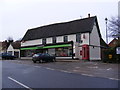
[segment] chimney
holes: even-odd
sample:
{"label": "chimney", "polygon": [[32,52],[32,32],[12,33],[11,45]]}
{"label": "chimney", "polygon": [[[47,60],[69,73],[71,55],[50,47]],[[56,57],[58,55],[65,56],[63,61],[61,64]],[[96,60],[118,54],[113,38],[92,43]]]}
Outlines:
{"label": "chimney", "polygon": [[90,18],[90,12],[88,15],[88,18]]}

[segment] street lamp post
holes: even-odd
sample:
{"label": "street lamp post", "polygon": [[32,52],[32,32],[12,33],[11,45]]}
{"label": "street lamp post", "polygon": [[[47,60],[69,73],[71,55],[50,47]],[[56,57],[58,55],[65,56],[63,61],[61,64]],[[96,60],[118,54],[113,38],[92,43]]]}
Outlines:
{"label": "street lamp post", "polygon": [[106,25],[106,43],[108,43],[108,39],[107,30],[107,23],[108,19],[106,18],[105,17]]}

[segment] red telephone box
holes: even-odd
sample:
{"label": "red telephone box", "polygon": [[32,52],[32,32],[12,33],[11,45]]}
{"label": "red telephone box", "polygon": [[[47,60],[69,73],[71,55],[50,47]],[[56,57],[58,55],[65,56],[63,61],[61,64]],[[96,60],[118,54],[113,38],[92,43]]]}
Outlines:
{"label": "red telephone box", "polygon": [[82,59],[85,60],[89,60],[89,45],[85,44],[83,45],[82,46]]}

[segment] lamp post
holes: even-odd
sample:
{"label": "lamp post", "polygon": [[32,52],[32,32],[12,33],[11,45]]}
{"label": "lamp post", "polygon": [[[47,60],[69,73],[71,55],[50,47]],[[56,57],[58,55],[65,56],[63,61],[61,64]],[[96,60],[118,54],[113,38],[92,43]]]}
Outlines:
{"label": "lamp post", "polygon": [[107,23],[108,19],[106,18],[105,17],[106,25],[106,43],[108,43],[108,39],[107,30]]}

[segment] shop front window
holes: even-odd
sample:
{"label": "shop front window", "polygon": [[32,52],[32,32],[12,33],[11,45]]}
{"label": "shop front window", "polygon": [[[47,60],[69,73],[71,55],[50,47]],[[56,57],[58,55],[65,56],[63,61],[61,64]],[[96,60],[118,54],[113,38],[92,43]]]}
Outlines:
{"label": "shop front window", "polygon": [[8,51],[8,54],[12,55],[12,51]]}
{"label": "shop front window", "polygon": [[53,55],[51,56],[55,56],[55,48],[51,48],[53,49],[48,49],[48,54]]}
{"label": "shop front window", "polygon": [[70,47],[66,47],[68,48],[56,48],[56,52],[55,50],[56,54],[56,56],[64,57],[71,56],[72,56],[72,48]]}
{"label": "shop front window", "polygon": [[21,57],[32,57],[33,55],[34,53],[35,55],[35,50],[25,50],[21,51]]}

